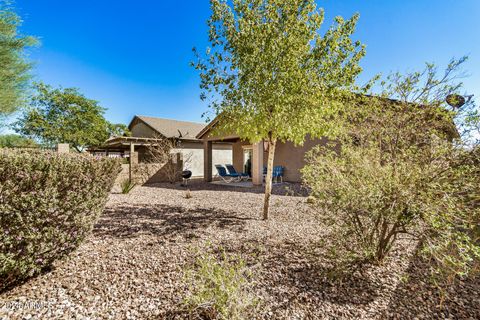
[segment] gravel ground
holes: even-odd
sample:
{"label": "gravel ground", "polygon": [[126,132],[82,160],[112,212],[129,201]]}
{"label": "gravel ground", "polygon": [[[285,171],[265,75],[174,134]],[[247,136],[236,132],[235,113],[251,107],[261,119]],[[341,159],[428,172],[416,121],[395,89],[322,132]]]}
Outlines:
{"label": "gravel ground", "polygon": [[314,244],[328,238],[328,228],[320,224],[306,203],[303,190],[297,185],[275,186],[270,220],[266,222],[259,219],[263,199],[260,188],[244,189],[196,183],[190,187],[192,198],[186,199],[184,189],[166,184],[137,187],[128,195],[112,193],[104,213],[90,237],[67,260],[58,262],[51,272],[42,275],[0,296],[0,319],[164,319],[168,313],[176,310],[187,290],[182,283],[182,269],[191,263],[194,256],[194,249],[220,244],[229,252],[242,255],[246,260],[255,277],[254,290],[263,302],[262,312],[257,318],[273,319],[480,319],[480,279],[471,279],[449,288],[452,300],[444,301],[427,281],[428,272],[422,262],[412,259],[415,243],[404,242],[400,244],[383,266],[372,268],[342,283],[331,283],[323,276],[327,262],[321,259],[321,247]]}

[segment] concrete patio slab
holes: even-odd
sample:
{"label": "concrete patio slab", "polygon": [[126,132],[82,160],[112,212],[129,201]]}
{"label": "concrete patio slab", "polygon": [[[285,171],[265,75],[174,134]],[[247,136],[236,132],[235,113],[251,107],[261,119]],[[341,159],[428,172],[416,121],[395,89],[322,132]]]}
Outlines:
{"label": "concrete patio slab", "polygon": [[249,181],[233,182],[229,183],[222,181],[215,181],[210,183],[213,183],[211,184],[226,186],[238,187],[247,188],[251,188],[254,186],[252,182],[253,181]]}

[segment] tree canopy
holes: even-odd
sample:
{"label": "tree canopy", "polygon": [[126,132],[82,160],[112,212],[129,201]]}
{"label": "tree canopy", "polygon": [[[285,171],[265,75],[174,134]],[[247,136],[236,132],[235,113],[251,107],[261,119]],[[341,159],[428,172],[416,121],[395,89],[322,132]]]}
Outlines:
{"label": "tree canopy", "polygon": [[0,135],[0,147],[14,148],[35,147],[39,145],[34,141],[32,139],[26,138],[22,136],[14,134],[7,134],[3,135]]}
{"label": "tree canopy", "polygon": [[222,121],[218,129],[224,131],[234,131],[242,138],[257,142],[270,136],[280,140],[289,140],[301,145],[308,133],[321,137],[329,126],[330,115],[336,112],[338,107],[335,102],[352,87],[361,70],[358,63],[365,53],[364,47],[358,42],[351,39],[359,16],[355,15],[347,21],[340,17],[335,18],[336,23],[322,36],[320,30],[324,17],[323,10],[317,10],[314,0],[239,0],[233,1],[233,7],[221,0],[211,0],[212,15],[209,21],[211,48],[207,49],[207,59],[200,58],[196,66],[201,72],[201,86],[204,91],[202,95],[204,99],[210,98],[210,106],[215,114],[234,121]]}
{"label": "tree canopy", "polygon": [[25,49],[30,46],[34,45],[38,42],[34,37],[28,36],[24,36],[18,33],[18,29],[21,24],[21,19],[14,11],[7,1],[0,0],[0,120],[18,110],[26,101],[25,96],[30,77],[29,72],[31,68],[31,63],[27,60]]}
{"label": "tree canopy", "polygon": [[364,46],[360,42],[352,40],[359,14],[347,20],[336,16],[334,25],[322,34],[320,30],[324,19],[324,11],[317,8],[314,0],[233,0],[231,5],[226,0],[210,0],[212,13],[208,22],[211,47],[207,49],[206,58],[196,52],[198,60],[194,65],[201,73],[202,99],[207,100],[214,115],[218,117],[217,133],[236,133],[240,138],[254,143],[264,140],[268,142],[270,151],[268,165],[264,217],[268,217],[268,204],[271,174],[276,141],[290,141],[296,144],[302,144],[308,134],[313,137],[329,136],[337,127],[333,120],[345,105],[341,102],[356,89],[355,80],[362,70],[358,63],[365,54]]}
{"label": "tree canopy", "polygon": [[15,127],[16,131],[26,136],[38,139],[48,145],[53,145],[59,143],[69,143],[76,151],[81,151],[87,147],[100,145],[111,136],[116,135],[122,135],[126,133],[127,129],[125,125],[113,124],[107,121],[104,116],[105,109],[99,106],[98,102],[87,98],[74,88],[56,89],[42,83],[36,85],[37,93],[32,99],[31,107],[26,110],[20,119],[16,122]]}

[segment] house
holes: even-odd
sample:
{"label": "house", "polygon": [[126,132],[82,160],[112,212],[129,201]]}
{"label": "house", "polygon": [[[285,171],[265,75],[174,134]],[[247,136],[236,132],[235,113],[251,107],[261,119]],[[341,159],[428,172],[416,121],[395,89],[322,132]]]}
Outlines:
{"label": "house", "polygon": [[[192,177],[203,177],[204,169],[204,155],[203,142],[195,137],[205,128],[206,124],[153,117],[135,115],[128,126],[132,136],[115,137],[107,140],[103,146],[90,151],[95,154],[103,154],[109,156],[130,156],[132,153],[136,159],[140,163],[144,161],[148,146],[153,143],[158,139],[176,139],[180,146],[171,152],[182,154],[182,158],[187,160],[183,163],[184,169],[192,171]],[[232,146],[230,142],[220,142],[213,143],[211,153],[214,163],[218,163],[227,164],[232,162]],[[159,181],[149,181],[152,182],[161,182]]]}
{"label": "house", "polygon": [[[216,136],[213,129],[220,122],[219,117],[217,117],[197,134],[196,138],[203,141],[205,153],[204,166],[204,177],[205,181],[211,181],[213,173],[217,172],[212,167],[212,163],[215,164],[215,160],[213,151],[215,145],[221,142],[227,142],[232,144],[232,164],[238,172],[247,172],[251,174],[253,185],[261,185],[263,182],[263,168],[267,166],[268,154],[267,145],[262,142],[254,144],[247,141],[243,141],[238,135],[233,134],[221,136]],[[312,139],[306,137],[304,144],[296,146],[291,142],[287,141],[285,142],[277,141],[274,159],[274,166],[281,166],[285,167],[283,180],[290,182],[301,182],[301,169],[306,165],[305,154],[317,145],[325,145],[329,140],[325,138],[318,138]],[[429,123],[436,126],[438,130],[444,132],[450,140],[459,136],[455,126],[451,119],[439,117],[434,108],[428,108],[424,106],[416,105],[412,105],[412,111],[415,108],[422,108],[422,114],[426,119],[430,119]],[[405,104],[395,100],[384,98],[365,96],[368,99],[377,99],[383,104],[385,108],[390,108],[395,112],[403,113],[402,108],[397,108]]]}
{"label": "house", "polygon": [[[231,143],[232,147],[232,164],[238,172],[247,172],[251,175],[254,186],[263,184],[263,168],[267,165],[268,151],[263,142],[253,144],[247,141],[243,141],[236,135],[229,135],[220,137],[214,136],[212,131],[219,119],[215,119],[199,132],[195,137],[203,142],[205,154],[204,165],[204,178],[207,182],[212,181],[212,177],[217,171],[211,166],[217,164],[213,151],[215,145],[221,142]],[[277,142],[274,160],[274,166],[282,166],[285,168],[283,180],[289,182],[301,182],[301,174],[300,170],[305,166],[305,153],[317,145],[326,143],[327,139],[323,138],[321,139],[306,139],[305,143],[301,146],[296,146],[291,142]]]}

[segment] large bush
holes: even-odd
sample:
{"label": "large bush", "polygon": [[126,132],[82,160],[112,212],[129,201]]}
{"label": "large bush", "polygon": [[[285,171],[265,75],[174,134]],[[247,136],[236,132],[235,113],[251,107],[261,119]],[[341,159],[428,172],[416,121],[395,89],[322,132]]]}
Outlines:
{"label": "large bush", "polygon": [[14,151],[0,148],[0,291],[32,276],[51,266],[54,261],[63,257],[76,248],[92,229],[93,225],[103,209],[109,192],[120,169],[120,165],[116,160],[105,158],[101,159],[75,154],[60,154],[38,151]]}
{"label": "large bush", "polygon": [[417,240],[422,252],[429,257],[434,273],[448,280],[463,276],[472,271],[479,271],[480,261],[480,182],[479,145],[472,135],[479,110],[470,99],[463,106],[451,107],[445,102],[446,97],[460,90],[462,84],[455,84],[456,72],[466,58],[451,61],[444,74],[439,76],[434,65],[428,64],[424,71],[405,75],[395,74],[388,78],[383,97],[359,97],[347,114],[344,135],[339,137],[341,151],[319,147],[311,152],[303,172],[306,182],[311,189],[317,204],[334,227],[332,255],[343,266],[357,266],[362,263],[382,262],[400,237]]}
{"label": "large bush", "polygon": [[439,268],[457,274],[465,274],[480,262],[479,224],[480,220],[480,202],[478,186],[480,185],[480,166],[478,162],[478,150],[455,149],[446,143],[439,142],[428,149],[429,159],[422,162],[402,160],[395,162],[383,161],[378,148],[344,146],[339,153],[323,148],[314,149],[309,157],[309,163],[304,170],[306,182],[310,187],[317,206],[325,213],[324,218],[333,228],[332,236],[334,240],[330,253],[340,271],[366,263],[377,263],[382,261],[401,237],[407,237],[418,240],[423,244],[423,251],[435,259]]}

